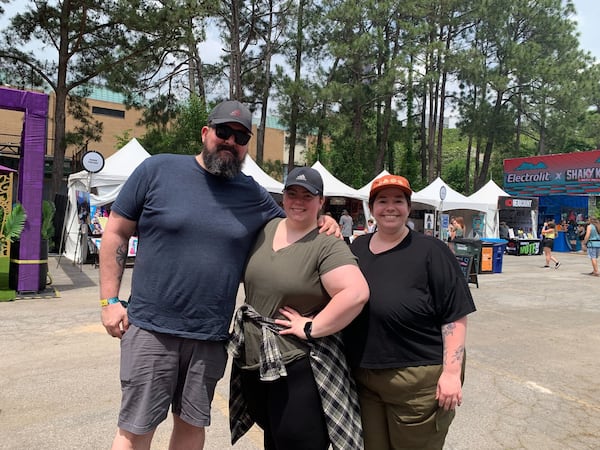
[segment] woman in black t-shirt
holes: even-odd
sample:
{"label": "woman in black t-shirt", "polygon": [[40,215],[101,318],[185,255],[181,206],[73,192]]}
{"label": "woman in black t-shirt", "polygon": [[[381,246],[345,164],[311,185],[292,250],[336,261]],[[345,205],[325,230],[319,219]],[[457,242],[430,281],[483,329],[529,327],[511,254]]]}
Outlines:
{"label": "woman in black t-shirt", "polygon": [[462,401],[462,386],[467,315],[476,309],[465,279],[453,254],[441,240],[412,231],[406,225],[410,210],[412,189],[404,177],[388,175],[373,181],[368,205],[379,226],[375,233],[357,237],[350,248],[358,258],[359,266],[369,284],[370,299],[360,315],[345,331],[345,348],[357,382],[366,450],[407,449],[442,449],[455,409]]}

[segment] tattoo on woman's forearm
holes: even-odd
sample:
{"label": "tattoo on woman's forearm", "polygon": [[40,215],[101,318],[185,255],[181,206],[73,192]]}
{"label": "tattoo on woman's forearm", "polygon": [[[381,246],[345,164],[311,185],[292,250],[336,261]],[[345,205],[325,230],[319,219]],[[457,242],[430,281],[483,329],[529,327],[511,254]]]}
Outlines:
{"label": "tattoo on woman's forearm", "polygon": [[462,345],[455,350],[453,361],[453,362],[462,363],[464,352],[464,346]]}
{"label": "tattoo on woman's forearm", "polygon": [[462,364],[463,359],[464,355],[464,346],[462,345],[455,350],[451,360],[449,362],[448,359],[448,354],[446,349],[444,347],[443,354],[443,365],[446,366],[452,364],[459,363],[457,364]]}
{"label": "tattoo on woman's forearm", "polygon": [[454,329],[456,328],[456,324],[453,322],[443,325],[442,325],[441,329],[442,335],[443,337],[451,335],[453,335]]}

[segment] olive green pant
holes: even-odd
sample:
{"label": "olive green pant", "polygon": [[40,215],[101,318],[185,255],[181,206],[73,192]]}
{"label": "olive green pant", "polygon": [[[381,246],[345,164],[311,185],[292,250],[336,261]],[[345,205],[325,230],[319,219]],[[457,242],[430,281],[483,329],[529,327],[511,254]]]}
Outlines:
{"label": "olive green pant", "polygon": [[438,407],[438,402],[435,397],[438,380],[442,371],[441,365],[390,369],[356,369],[355,374],[358,389],[365,445],[365,450],[442,449],[450,425],[455,415],[455,411],[446,411]]}

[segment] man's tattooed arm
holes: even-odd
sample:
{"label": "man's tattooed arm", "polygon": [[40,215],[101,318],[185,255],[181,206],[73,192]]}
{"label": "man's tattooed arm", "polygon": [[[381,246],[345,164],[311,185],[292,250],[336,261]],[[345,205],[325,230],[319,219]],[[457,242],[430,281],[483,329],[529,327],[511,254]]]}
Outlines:
{"label": "man's tattooed arm", "polygon": [[120,282],[122,279],[127,259],[128,250],[128,246],[129,245],[125,244],[124,245],[120,245],[116,250],[116,262],[119,268],[120,268],[120,272],[118,277]]}

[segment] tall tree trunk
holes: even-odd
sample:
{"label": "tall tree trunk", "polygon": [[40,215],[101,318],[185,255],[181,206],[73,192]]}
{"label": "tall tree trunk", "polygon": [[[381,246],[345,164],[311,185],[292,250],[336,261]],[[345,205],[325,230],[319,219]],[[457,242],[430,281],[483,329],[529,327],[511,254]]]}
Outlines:
{"label": "tall tree trunk", "polygon": [[390,128],[391,124],[392,108],[391,106],[392,102],[392,95],[387,95],[384,101],[384,108],[382,120],[382,126],[381,137],[379,142],[379,146],[377,155],[375,167],[375,172],[374,176],[381,172],[384,167],[385,155],[388,149],[388,145]]}
{"label": "tall tree trunk", "polygon": [[468,138],[466,159],[464,187],[466,193],[467,192],[471,190],[470,181],[470,163],[472,150],[473,138],[472,134],[469,134]]}
{"label": "tall tree trunk", "polygon": [[437,175],[441,177],[442,167],[442,157],[443,137],[444,125],[445,103],[445,90],[447,75],[444,70],[442,74],[442,79],[439,88],[439,106],[437,142],[436,152],[437,168]]}
{"label": "tall tree trunk", "polygon": [[[441,82],[438,89],[439,97],[439,109],[438,130],[436,154],[437,158],[437,172],[438,176],[441,176],[442,170],[442,159],[443,139],[444,125],[445,103],[446,95],[447,73],[444,62],[442,60],[441,52],[438,56],[438,68],[441,72]],[[450,53],[450,44],[452,37],[452,31],[450,25],[448,28],[448,33],[446,37],[446,53]],[[443,40],[443,32],[440,30],[440,39]]]}
{"label": "tall tree trunk", "polygon": [[[294,89],[291,99],[290,124],[288,146],[288,172],[294,168],[295,164],[295,151],[297,136],[297,126],[299,114],[299,97],[296,89]],[[296,40],[294,72],[294,82],[297,86],[301,79],[302,56],[303,50],[303,41],[304,37],[303,32],[304,8],[305,0],[299,0],[298,5],[297,31]],[[317,147],[318,154],[322,147]],[[317,154],[318,159],[321,156]]]}
{"label": "tall tree trunk", "polygon": [[231,28],[230,32],[231,36],[230,51],[230,78],[229,82],[230,92],[230,99],[234,99],[239,101],[243,101],[243,94],[241,76],[241,60],[240,23],[240,2],[237,0],[231,0]]}
{"label": "tall tree trunk", "polygon": [[516,157],[519,154],[521,142],[522,124],[522,95],[523,94],[519,93],[517,99],[517,118],[515,132],[514,151]]}
{"label": "tall tree trunk", "polygon": [[428,116],[427,139],[427,160],[428,166],[427,175],[427,181],[430,182],[435,178],[436,171],[435,164],[435,145],[436,127],[437,111],[436,90],[434,88],[432,83],[428,83]]}
{"label": "tall tree trunk", "polygon": [[427,137],[426,110],[427,95],[424,89],[422,97],[422,107],[420,116],[420,148],[421,176],[421,180],[425,182],[428,181],[427,172]]}
{"label": "tall tree trunk", "polygon": [[51,190],[50,194],[52,199],[60,192],[63,185],[64,171],[64,162],[66,150],[66,108],[67,98],[69,91],[67,76],[67,69],[70,57],[69,52],[69,41],[68,19],[71,6],[70,0],[65,0],[63,8],[61,10],[60,42],[58,52],[58,65],[57,82],[55,87],[54,134],[53,162],[52,173]]}
{"label": "tall tree trunk", "polygon": [[262,166],[264,158],[264,148],[266,123],[268,108],[268,104],[271,82],[270,61],[271,63],[271,43],[269,40],[266,45],[266,49],[263,63],[264,69],[264,84],[262,92],[260,125],[257,134],[257,148],[256,161],[258,165]]}
{"label": "tall tree trunk", "polygon": [[[483,157],[483,160],[480,172],[475,186],[476,191],[484,185],[488,174],[492,151],[494,147],[497,129],[492,123],[488,128],[489,131],[487,136],[487,140]],[[492,117],[500,117],[501,110],[502,108],[503,92],[499,91],[494,105]]]}
{"label": "tall tree trunk", "polygon": [[64,170],[64,164],[66,149],[66,113],[67,91],[64,85],[55,89],[54,127],[53,163],[52,170],[51,193],[51,198],[54,199],[56,194],[60,193],[63,186]]}

